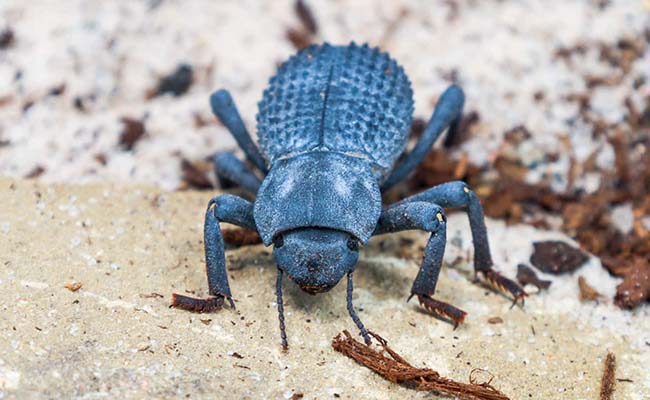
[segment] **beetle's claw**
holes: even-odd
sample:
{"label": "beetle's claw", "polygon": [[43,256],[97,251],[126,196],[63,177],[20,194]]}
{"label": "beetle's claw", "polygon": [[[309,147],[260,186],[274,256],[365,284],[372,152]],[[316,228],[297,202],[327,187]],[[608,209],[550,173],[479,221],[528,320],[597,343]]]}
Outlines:
{"label": "beetle's claw", "polygon": [[518,304],[520,300],[522,308],[525,304],[525,298],[527,294],[519,284],[512,280],[505,277],[495,270],[489,269],[490,270],[480,271],[486,284],[498,291],[505,293],[509,293],[513,298],[513,302],[511,308]]}
{"label": "beetle's claw", "polygon": [[467,314],[466,312],[452,305],[435,299],[428,295],[420,294],[411,294],[410,299],[413,295],[417,295],[420,305],[428,311],[435,315],[452,321],[454,325],[454,330],[463,322]]}
{"label": "beetle's claw", "polygon": [[229,296],[218,295],[216,296],[212,296],[206,299],[200,299],[173,293],[171,307],[179,308],[188,311],[202,313],[209,313],[217,311],[223,308],[226,298],[227,298],[230,306],[235,310],[235,305],[233,299]]}

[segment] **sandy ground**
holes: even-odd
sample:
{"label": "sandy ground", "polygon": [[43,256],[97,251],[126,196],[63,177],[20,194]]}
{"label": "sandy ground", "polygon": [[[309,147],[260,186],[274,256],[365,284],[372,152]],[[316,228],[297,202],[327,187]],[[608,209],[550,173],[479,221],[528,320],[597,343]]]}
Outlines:
{"label": "sandy ground", "polygon": [[[286,305],[291,351],[281,353],[274,300],[274,265],[269,249],[259,246],[229,251],[230,283],[239,308],[203,316],[169,308],[170,294],[175,291],[206,295],[202,241],[202,217],[208,194],[195,192],[162,193],[154,188],[100,185],[70,186],[0,179],[0,292],[0,398],[16,399],[75,398],[288,398],[301,392],[305,398],[433,398],[388,382],[330,349],[331,339],[343,329],[355,329],[345,310],[344,284],[336,287],[332,292],[314,297],[304,294],[294,285],[286,281]],[[495,376],[494,385],[514,399],[596,399],[603,360],[608,351],[616,353],[619,363],[616,399],[647,399],[650,395],[647,340],[650,329],[647,306],[633,313],[618,311],[609,303],[582,305],[577,300],[575,276],[556,278],[548,293],[530,296],[524,309],[510,309],[510,300],[471,283],[471,264],[465,259],[443,269],[437,296],[469,311],[468,322],[454,332],[449,324],[432,318],[405,300],[419,264],[425,233],[409,233],[373,239],[362,255],[356,276],[355,302],[366,325],[388,339],[392,346],[417,366],[427,366],[457,380],[466,381],[472,368],[486,369]],[[530,240],[562,236],[553,232],[537,233],[527,226],[505,228],[500,222],[488,221],[495,259],[500,269],[509,274],[531,253]],[[471,253],[465,215],[455,213],[449,217],[450,239],[446,260]],[[616,283],[601,275],[602,268],[593,260],[579,271],[604,293],[611,292]],[[399,240],[404,236],[416,240],[411,251]],[[82,288],[72,293],[64,284],[82,282]],[[504,323],[488,324],[488,318],[501,317]],[[606,324],[606,318],[620,319]]]}

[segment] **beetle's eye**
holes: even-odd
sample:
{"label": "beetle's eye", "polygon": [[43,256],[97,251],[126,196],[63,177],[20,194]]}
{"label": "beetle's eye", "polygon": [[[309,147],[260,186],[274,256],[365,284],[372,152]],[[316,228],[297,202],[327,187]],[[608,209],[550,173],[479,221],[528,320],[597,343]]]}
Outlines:
{"label": "beetle's eye", "polygon": [[282,235],[279,235],[275,237],[273,241],[275,249],[276,248],[281,248],[284,244],[284,240]]}
{"label": "beetle's eye", "polygon": [[347,247],[352,251],[358,251],[359,249],[359,245],[356,239],[351,237],[349,237],[347,241]]}

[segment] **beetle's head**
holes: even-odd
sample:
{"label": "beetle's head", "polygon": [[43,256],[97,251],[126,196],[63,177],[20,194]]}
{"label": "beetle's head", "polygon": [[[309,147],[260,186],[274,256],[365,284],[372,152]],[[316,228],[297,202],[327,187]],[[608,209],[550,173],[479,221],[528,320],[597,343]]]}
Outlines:
{"label": "beetle's head", "polygon": [[310,294],[326,292],[335,286],[345,274],[353,271],[358,259],[358,240],[347,232],[323,228],[308,228],[289,231],[279,234],[274,240],[274,255],[279,269],[290,276],[293,281],[304,291]]}

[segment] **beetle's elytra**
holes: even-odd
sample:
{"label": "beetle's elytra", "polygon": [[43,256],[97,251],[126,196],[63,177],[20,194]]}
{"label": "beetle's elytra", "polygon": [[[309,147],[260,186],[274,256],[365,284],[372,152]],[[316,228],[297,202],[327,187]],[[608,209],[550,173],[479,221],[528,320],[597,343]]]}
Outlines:
{"label": "beetle's elytra", "polygon": [[360,245],[365,245],[373,235],[416,229],[431,233],[421,266],[411,289],[411,296],[417,296],[421,305],[434,314],[450,319],[456,326],[465,319],[465,311],[433,298],[446,244],[446,207],[464,207],[468,212],[475,250],[475,270],[491,285],[513,295],[515,303],[526,296],[520,286],[493,270],[483,213],[479,199],[465,183],[458,181],[441,184],[382,209],[381,194],[406,177],[422,160],[443,131],[449,127],[448,135],[454,135],[462,112],[464,95],[459,86],[451,86],[442,95],[419,141],[397,166],[396,162],[405,150],[413,109],[411,85],[402,67],[387,54],[375,48],[353,44],[347,46],[313,45],[299,52],[281,65],[264,92],[257,117],[259,148],[252,140],[229,93],[222,89],[210,96],[213,112],[230,131],[256,171],[252,170],[231,153],[219,153],[214,156],[215,169],[219,177],[236,183],[256,196],[254,203],[229,194],[217,196],[208,203],[204,226],[206,265],[210,298],[203,300],[174,295],[173,306],[203,312],[219,309],[226,299],[234,307],[226,271],[224,245],[219,223],[226,222],[257,231],[266,246],[274,245],[273,253],[277,264],[276,292],[283,349],[288,346],[284,322],[282,295],[282,277],[285,273],[306,292],[313,294],[328,291],[347,275],[347,304],[350,315],[368,344],[370,339],[352,304],[352,275],[358,259]]}

